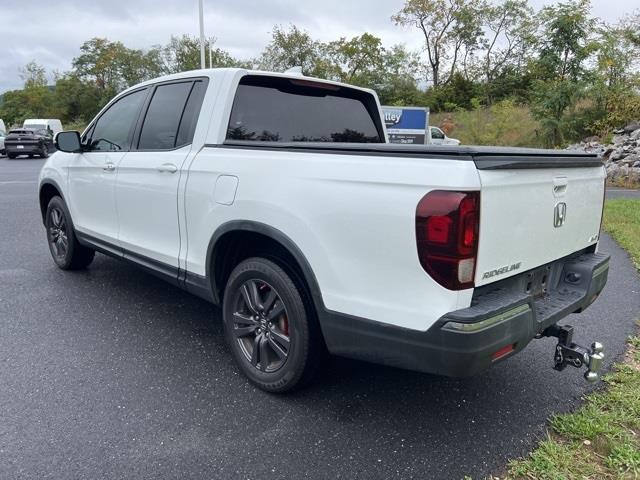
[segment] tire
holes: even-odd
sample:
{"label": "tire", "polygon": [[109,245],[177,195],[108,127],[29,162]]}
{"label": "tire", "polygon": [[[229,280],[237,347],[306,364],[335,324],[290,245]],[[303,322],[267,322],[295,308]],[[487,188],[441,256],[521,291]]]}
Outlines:
{"label": "tire", "polygon": [[8,153],[7,155],[9,159],[13,159],[17,158],[17,155],[16,154]]}
{"label": "tire", "polygon": [[46,144],[43,144],[41,150],[40,157],[42,158],[46,158],[49,156],[49,152]]}
{"label": "tire", "polygon": [[243,261],[233,270],[226,285],[223,300],[223,320],[226,339],[236,362],[247,378],[260,389],[270,392],[285,392],[301,387],[313,377],[320,359],[323,345],[320,331],[311,305],[303,300],[308,298],[303,286],[299,285],[275,262],[259,257],[254,257]]}
{"label": "tire", "polygon": [[64,201],[59,196],[55,196],[50,201],[47,208],[45,216],[45,225],[47,232],[47,239],[50,252],[54,261],[59,268],[63,270],[78,270],[83,269],[90,265],[93,260],[95,255],[95,251],[80,244],[76,239],[70,214]]}
{"label": "tire", "polygon": [[34,154],[30,154],[32,153],[28,154],[28,158],[32,159],[33,157],[34,159]]}

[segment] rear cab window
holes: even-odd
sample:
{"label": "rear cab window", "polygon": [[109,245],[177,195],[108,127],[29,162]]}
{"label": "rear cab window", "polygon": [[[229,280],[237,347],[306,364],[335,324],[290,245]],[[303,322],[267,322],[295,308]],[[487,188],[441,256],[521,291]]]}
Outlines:
{"label": "rear cab window", "polygon": [[329,142],[384,143],[385,139],[377,103],[374,96],[364,91],[347,87],[302,79],[294,79],[255,75],[247,75],[241,79],[234,100],[226,137],[230,141],[283,142]]}

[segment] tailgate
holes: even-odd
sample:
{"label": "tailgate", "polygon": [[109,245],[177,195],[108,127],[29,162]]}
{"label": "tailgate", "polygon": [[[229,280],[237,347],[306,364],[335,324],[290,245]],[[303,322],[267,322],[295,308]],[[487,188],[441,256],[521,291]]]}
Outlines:
{"label": "tailgate", "polygon": [[605,173],[601,163],[593,162],[594,158],[586,156],[571,163],[564,157],[564,161],[554,162],[552,157],[536,163],[505,161],[499,165],[492,161],[484,163],[476,161],[481,184],[480,233],[475,282],[477,286],[488,284],[545,264],[580,250],[598,241],[603,206]]}

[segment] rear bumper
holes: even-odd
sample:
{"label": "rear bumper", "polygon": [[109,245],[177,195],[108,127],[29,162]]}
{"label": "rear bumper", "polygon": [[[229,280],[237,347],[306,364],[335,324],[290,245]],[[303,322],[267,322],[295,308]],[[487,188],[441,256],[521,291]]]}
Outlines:
{"label": "rear bumper", "polygon": [[[40,153],[41,149],[41,144],[36,142],[32,143],[31,142],[17,143],[9,143],[5,142],[5,149],[6,153],[17,154],[31,154]],[[18,148],[18,145],[22,145],[24,148]]]}
{"label": "rear bumper", "polygon": [[[426,332],[411,330],[329,312],[321,316],[322,328],[329,351],[334,354],[414,370],[450,376],[470,376],[486,370],[499,361],[520,351],[533,339],[545,329],[569,314],[582,311],[595,300],[606,284],[609,266],[609,255],[594,253],[580,253],[542,267],[548,275],[546,296],[538,298],[527,292],[527,286],[540,268],[475,290],[471,307],[449,313],[441,318]],[[502,355],[495,355],[499,351],[507,352]]]}

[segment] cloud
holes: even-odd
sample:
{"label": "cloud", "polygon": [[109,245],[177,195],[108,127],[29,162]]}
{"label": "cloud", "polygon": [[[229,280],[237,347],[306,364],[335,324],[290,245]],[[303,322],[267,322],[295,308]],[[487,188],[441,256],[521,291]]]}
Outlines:
{"label": "cloud", "polygon": [[[64,72],[71,68],[72,59],[79,54],[80,44],[93,37],[105,37],[111,40],[118,40],[132,48],[146,48],[156,44],[166,44],[171,35],[189,34],[198,35],[197,0],[113,0],[90,2],[83,0],[59,0],[55,2],[15,0],[2,0],[1,11],[3,47],[0,56],[0,92],[21,87],[20,68],[30,61],[35,60],[46,68],[50,75],[53,71]],[[389,18],[403,6],[403,0],[329,0],[300,2],[295,0],[246,0],[224,1],[205,0],[205,35],[217,38],[217,45],[239,58],[251,58],[257,56],[268,42],[273,26],[293,23],[309,32],[313,37],[325,41],[362,34],[365,30],[381,37],[385,45],[403,43],[414,50],[422,47],[422,39],[418,30],[394,26]],[[626,0],[593,0],[594,15],[599,15],[609,22],[631,9]],[[536,7],[553,2],[542,0],[529,0]]]}

